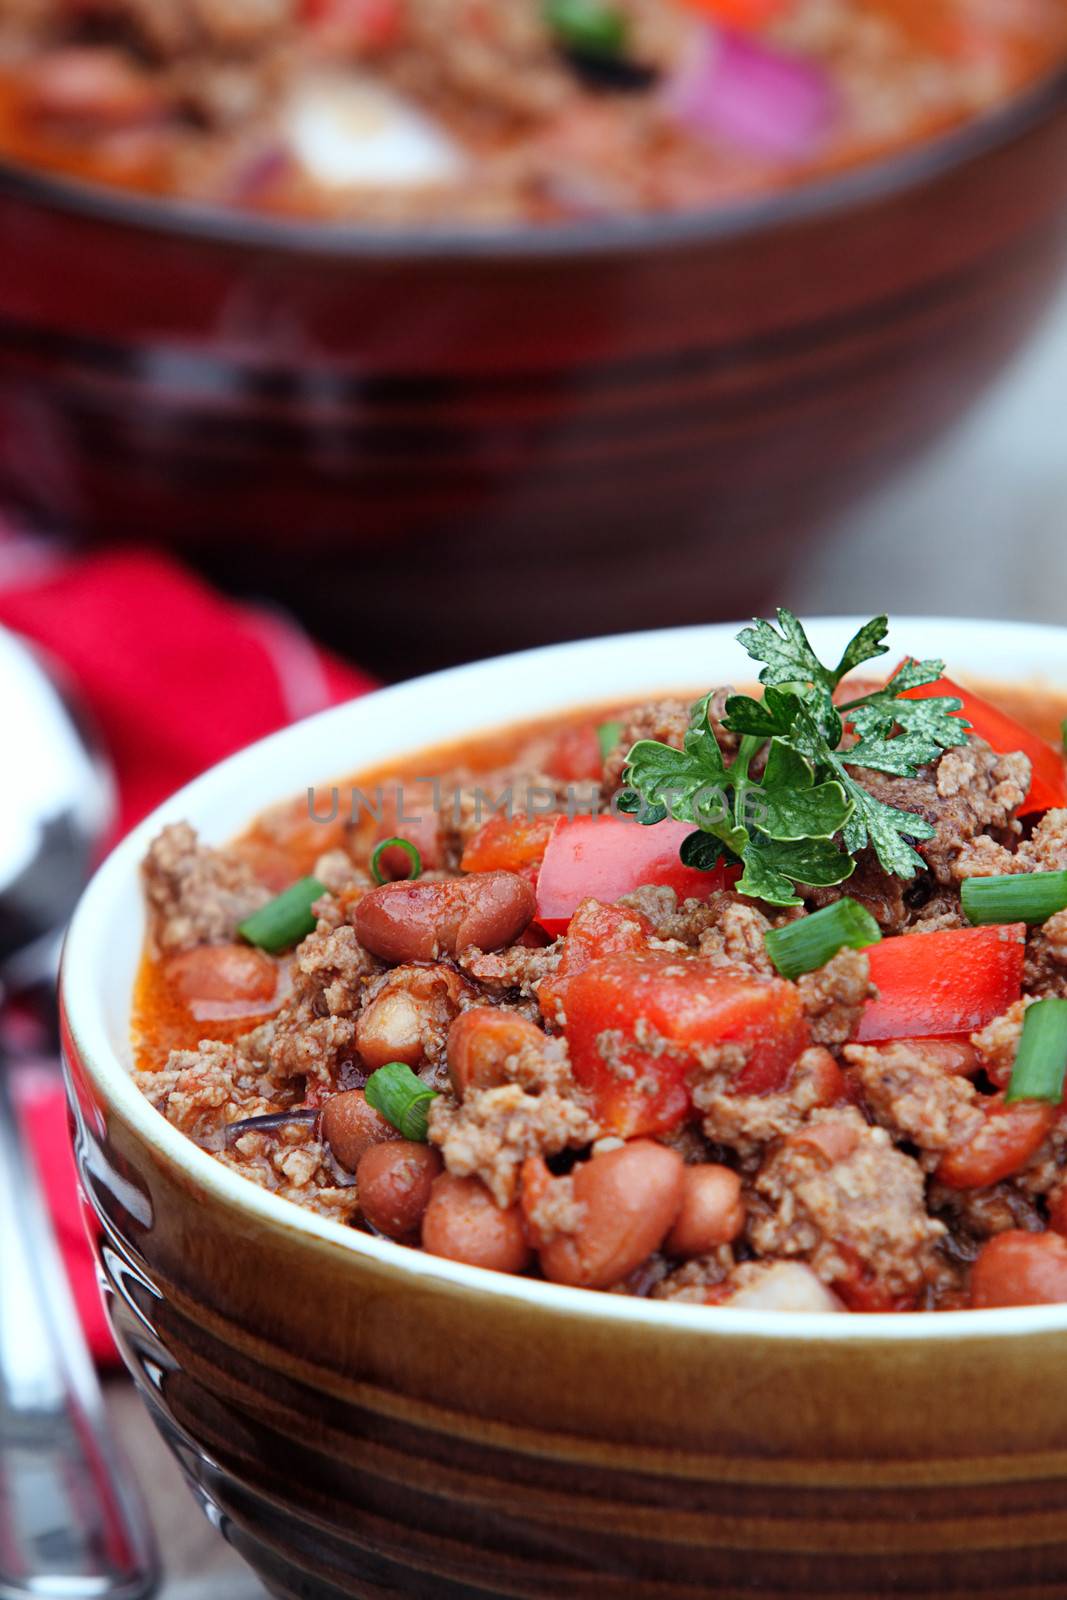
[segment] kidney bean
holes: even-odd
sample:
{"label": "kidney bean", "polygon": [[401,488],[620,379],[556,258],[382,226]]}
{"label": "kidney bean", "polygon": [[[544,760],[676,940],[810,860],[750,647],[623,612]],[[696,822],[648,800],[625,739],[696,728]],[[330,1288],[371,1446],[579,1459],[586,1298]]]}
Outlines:
{"label": "kidney bean", "polygon": [[365,1067],[372,1071],[390,1061],[402,1061],[414,1068],[426,1061],[431,1048],[444,1042],[445,1033],[456,1014],[462,997],[471,988],[459,973],[442,966],[404,966],[395,969],[382,987],[361,1013],[356,1024],[356,1043]]}
{"label": "kidney bean", "polygon": [[827,1166],[831,1166],[850,1157],[859,1145],[861,1136],[860,1131],[851,1121],[828,1119],[824,1121],[810,1123],[788,1136],[786,1142],[789,1146],[810,1151],[821,1157]]}
{"label": "kidney bean", "polygon": [[365,1219],[380,1232],[394,1239],[408,1239],[417,1234],[431,1196],[432,1186],[443,1168],[437,1151],[427,1145],[404,1140],[373,1144],[360,1158],[356,1172],[359,1203]]}
{"label": "kidney bean", "polygon": [[741,1195],[741,1180],[737,1173],[725,1166],[710,1163],[689,1165],[684,1168],[682,1205],[663,1247],[671,1255],[683,1257],[700,1256],[736,1239],[744,1226],[745,1210]]}
{"label": "kidney bean", "polygon": [[518,937],[532,919],[537,905],[531,885],[511,872],[495,871],[439,882],[400,882],[382,885],[363,897],[354,913],[354,926],[361,944],[372,953],[391,963],[435,960],[444,955],[453,955],[471,945],[486,951],[498,949]]}
{"label": "kidney bean", "polygon": [[278,970],[275,962],[263,951],[247,945],[226,944],[198,946],[168,958],[165,965],[167,978],[186,1002],[201,1001],[224,1002],[253,1001],[260,1002],[270,1000],[276,992]]}
{"label": "kidney bean", "polygon": [[323,1106],[320,1122],[320,1132],[338,1163],[348,1171],[355,1172],[364,1154],[374,1146],[402,1138],[399,1131],[390,1124],[367,1102],[364,1090],[354,1089],[331,1096]]}
{"label": "kidney bean", "polygon": [[989,1187],[1019,1172],[1036,1155],[1056,1120],[1059,1108],[1037,1101],[1006,1102],[999,1094],[984,1101],[985,1123],[966,1143],[947,1149],[935,1173],[939,1181],[954,1189],[982,1188]]}
{"label": "kidney bean", "polygon": [[422,1247],[431,1254],[496,1271],[518,1274],[528,1265],[531,1253],[519,1207],[499,1208],[482,1182],[474,1177],[459,1177],[446,1173],[435,1181],[422,1224]]}
{"label": "kidney bean", "polygon": [[541,1268],[551,1281],[577,1286],[604,1289],[624,1278],[657,1249],[677,1219],[684,1197],[684,1163],[676,1151],[652,1141],[639,1139],[575,1168],[573,1176],[573,1196],[584,1208],[584,1217],[574,1234],[559,1234],[540,1250]]}
{"label": "kidney bean", "polygon": [[971,1286],[972,1304],[976,1309],[1067,1302],[1067,1241],[1057,1233],[1034,1234],[1019,1230],[1009,1230],[995,1236],[984,1245],[972,1268]]}
{"label": "kidney bean", "polygon": [[456,1094],[461,1101],[468,1092],[502,1085],[509,1081],[506,1063],[525,1047],[540,1051],[545,1037],[536,1026],[525,1018],[490,1007],[474,1007],[462,1013],[454,1020],[448,1034],[447,1055],[450,1077]]}

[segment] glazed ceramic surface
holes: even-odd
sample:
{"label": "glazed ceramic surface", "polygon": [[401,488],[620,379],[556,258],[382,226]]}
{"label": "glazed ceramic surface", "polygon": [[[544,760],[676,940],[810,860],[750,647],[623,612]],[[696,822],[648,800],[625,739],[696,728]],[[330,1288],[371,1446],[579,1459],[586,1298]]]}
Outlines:
{"label": "glazed ceramic surface", "polygon": [[[199,212],[0,169],[0,496],[33,522],[88,536],[147,538],[185,545],[223,581],[278,593],[316,619],[315,628],[350,647],[353,607],[361,608],[361,659],[397,677],[443,662],[596,631],[699,621],[755,608],[786,558],[818,522],[958,415],[1019,344],[1060,279],[1067,248],[1067,74],[978,124],[900,158],[809,188],[708,214],[467,235],[360,231]],[[411,624],[399,641],[390,617],[400,605]]]}
{"label": "glazed ceramic surface", "polygon": [[[226,840],[266,803],[428,744],[575,704],[744,678],[744,660],[731,628],[714,627],[583,642],[476,665],[385,691],[297,726],[214,768],[142,825],[102,867],[77,912],[67,943],[61,986],[77,1153],[114,1322],[125,1360],[204,1507],[275,1593],[290,1598],[618,1596],[638,1600],[760,1595],[765,1600],[870,1600],[893,1595],[959,1600],[1062,1600],[1067,1583],[1067,1306],[930,1316],[772,1316],[587,1293],[451,1264],[339,1226],[276,1198],[199,1151],[147,1104],[129,1078],[128,1005],[144,929],[137,865],[162,823],[188,817],[212,843]],[[1067,684],[1067,630],[907,618],[894,623],[893,644],[921,656],[942,654],[961,677]],[[810,629],[816,650],[832,659],[857,623],[844,619]]]}

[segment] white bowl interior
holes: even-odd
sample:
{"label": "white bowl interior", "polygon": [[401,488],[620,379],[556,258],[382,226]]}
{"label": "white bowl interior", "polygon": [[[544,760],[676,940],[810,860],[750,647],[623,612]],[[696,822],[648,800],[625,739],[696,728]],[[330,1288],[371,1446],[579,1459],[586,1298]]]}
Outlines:
{"label": "white bowl interior", "polygon": [[[730,1331],[775,1338],[920,1339],[1067,1329],[1067,1306],[903,1316],[847,1316],[728,1312],[572,1290],[447,1262],[340,1226],[268,1193],[199,1150],[149,1105],[130,1079],[129,1006],[145,930],[138,866],[151,840],[165,823],[188,819],[209,843],[225,842],[269,804],[442,742],[588,703],[642,698],[666,690],[751,680],[755,670],[736,639],[737,623],[588,640],[526,652],[432,675],[366,696],[295,725],[232,756],[177,793],[130,834],[99,869],[77,909],[66,942],[61,982],[68,1019],[87,1067],[103,1092],[149,1140],[183,1165],[198,1182],[252,1213],[399,1264],[417,1276],[438,1276],[586,1315],[703,1325],[711,1337],[727,1317]],[[945,657],[948,671],[975,678],[1067,686],[1067,629],[959,619],[903,618],[893,621],[888,667],[905,654]],[[864,618],[834,618],[806,625],[819,657],[833,661]]]}

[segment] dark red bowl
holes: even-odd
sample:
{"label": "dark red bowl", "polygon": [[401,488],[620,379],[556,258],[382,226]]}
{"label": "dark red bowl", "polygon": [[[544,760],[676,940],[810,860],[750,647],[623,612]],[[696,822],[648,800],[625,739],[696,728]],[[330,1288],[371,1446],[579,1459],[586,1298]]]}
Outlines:
{"label": "dark red bowl", "polygon": [[958,415],[1019,343],[1058,282],[1067,249],[1067,71],[992,116],[902,157],[822,184],[714,213],[476,234],[386,231],[285,223],[164,203],[0,168],[0,496],[34,522],[93,536],[150,538],[188,548],[221,577],[284,591],[324,632],[399,671],[570,635],[701,619],[748,609],[819,520]]}

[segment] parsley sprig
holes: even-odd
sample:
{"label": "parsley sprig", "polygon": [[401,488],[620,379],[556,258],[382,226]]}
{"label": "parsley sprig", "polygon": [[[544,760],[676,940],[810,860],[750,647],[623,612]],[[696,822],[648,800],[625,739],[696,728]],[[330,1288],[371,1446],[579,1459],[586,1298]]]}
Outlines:
{"label": "parsley sprig", "polygon": [[[630,750],[624,776],[629,787],[619,803],[649,825],[669,817],[694,824],[680,852],[687,865],[709,870],[722,861],[743,866],[738,892],[783,907],[802,903],[796,887],[837,885],[853,874],[856,854],[870,844],[885,871],[907,879],[926,865],[913,846],[935,832],[922,817],[879,801],[856,780],[849,768],[862,767],[906,778],[966,737],[959,699],[901,700],[904,691],[936,681],[944,672],[941,660],[906,661],[883,687],[838,706],[833,698],[843,678],[861,664],[887,653],[888,618],[877,616],[857,631],[832,669],[818,660],[799,620],[788,610],[778,609],[777,624],[758,620],[738,636],[751,658],[761,664],[762,699],[740,694],[727,699],[723,726],[739,738],[736,753],[726,761],[709,713],[710,694],[695,704],[681,751],[652,739],[639,741]],[[842,751],[845,716],[857,741]],[[758,777],[752,770],[757,754],[767,751]]]}

